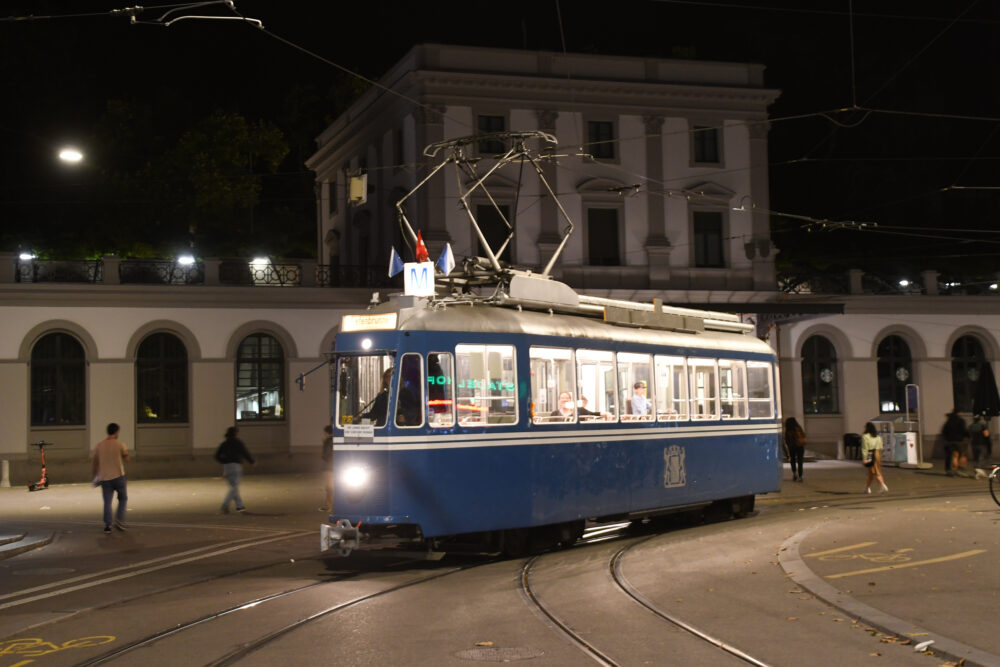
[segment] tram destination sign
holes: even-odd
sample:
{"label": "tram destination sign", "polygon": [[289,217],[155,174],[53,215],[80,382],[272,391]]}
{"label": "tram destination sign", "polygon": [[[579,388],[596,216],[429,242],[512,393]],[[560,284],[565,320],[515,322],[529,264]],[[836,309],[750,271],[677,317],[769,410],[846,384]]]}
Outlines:
{"label": "tram destination sign", "polygon": [[375,330],[395,329],[397,324],[397,313],[393,312],[387,313],[357,314],[343,315],[341,330],[344,332]]}

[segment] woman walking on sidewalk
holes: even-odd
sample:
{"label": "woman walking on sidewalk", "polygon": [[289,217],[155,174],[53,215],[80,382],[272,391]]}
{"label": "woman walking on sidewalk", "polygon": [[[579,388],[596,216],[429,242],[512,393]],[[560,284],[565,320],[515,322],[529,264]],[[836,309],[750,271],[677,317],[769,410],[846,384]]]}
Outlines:
{"label": "woman walking on sidewalk", "polygon": [[230,502],[235,501],[236,510],[242,513],[245,509],[239,490],[239,485],[242,478],[242,461],[246,460],[252,465],[255,461],[243,442],[237,438],[238,428],[234,426],[228,428],[225,434],[225,440],[218,448],[215,454],[216,460],[223,464],[223,474],[230,487],[221,508],[224,514],[228,514]]}
{"label": "woman walking on sidewalk", "polygon": [[862,460],[867,469],[867,476],[865,488],[865,493],[870,494],[872,481],[877,478],[881,486],[881,492],[888,492],[888,488],[883,479],[881,465],[881,454],[883,447],[883,442],[872,423],[868,422],[865,426],[861,444]]}
{"label": "woman walking on sidewalk", "polygon": [[793,475],[793,481],[802,482],[804,454],[804,450],[806,442],[806,437],[803,429],[794,417],[790,417],[785,421],[784,439]]}

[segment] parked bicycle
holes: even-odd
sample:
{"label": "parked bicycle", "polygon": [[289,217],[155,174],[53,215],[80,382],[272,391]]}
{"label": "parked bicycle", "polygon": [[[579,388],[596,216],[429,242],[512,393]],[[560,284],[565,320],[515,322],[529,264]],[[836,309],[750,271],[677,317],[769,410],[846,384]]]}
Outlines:
{"label": "parked bicycle", "polygon": [[991,495],[994,501],[1000,506],[1000,466],[995,464],[991,466],[989,477],[989,486]]}

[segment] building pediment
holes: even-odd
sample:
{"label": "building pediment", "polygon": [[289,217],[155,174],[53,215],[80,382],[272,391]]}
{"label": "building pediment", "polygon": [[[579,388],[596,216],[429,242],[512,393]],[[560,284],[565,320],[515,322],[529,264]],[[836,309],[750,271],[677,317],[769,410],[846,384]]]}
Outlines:
{"label": "building pediment", "polygon": [[694,204],[721,206],[728,205],[736,193],[732,190],[712,181],[703,181],[683,188],[682,192],[689,201]]}

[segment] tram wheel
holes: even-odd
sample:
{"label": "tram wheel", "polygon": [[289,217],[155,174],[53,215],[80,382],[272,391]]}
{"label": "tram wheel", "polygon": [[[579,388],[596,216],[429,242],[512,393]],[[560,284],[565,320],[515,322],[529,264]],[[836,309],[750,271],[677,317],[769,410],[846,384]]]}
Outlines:
{"label": "tram wheel", "polygon": [[526,553],[530,535],[529,529],[514,529],[512,530],[504,530],[502,536],[502,551],[505,556],[512,557],[517,557]]}
{"label": "tram wheel", "polygon": [[744,518],[753,512],[755,503],[755,495],[748,495],[733,500],[733,516],[737,518]]}

